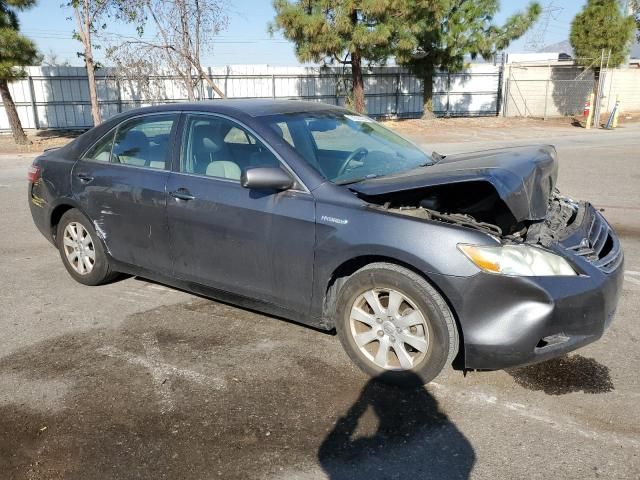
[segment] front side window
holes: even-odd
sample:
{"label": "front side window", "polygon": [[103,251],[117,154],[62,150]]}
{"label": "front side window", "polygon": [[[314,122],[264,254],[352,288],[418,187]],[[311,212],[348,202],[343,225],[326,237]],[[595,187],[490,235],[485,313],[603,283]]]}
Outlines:
{"label": "front side window", "polygon": [[304,112],[267,116],[262,119],[291,144],[305,161],[313,167],[326,179],[337,184],[353,183],[361,180],[400,173],[433,163],[431,157],[410,142],[365,116],[337,110],[328,110],[323,112]]}
{"label": "front side window", "polygon": [[178,118],[176,114],[163,114],[135,118],[125,122],[118,127],[116,134],[111,157],[112,162],[128,165],[158,169],[167,169],[170,156],[170,138],[172,129]]}
{"label": "front side window", "polygon": [[252,134],[242,127],[234,122],[225,118],[207,115],[198,116],[194,115],[188,118],[183,145],[180,168],[181,172],[239,181],[242,171],[247,168],[260,166],[271,167],[279,167],[280,163],[270,150]]}

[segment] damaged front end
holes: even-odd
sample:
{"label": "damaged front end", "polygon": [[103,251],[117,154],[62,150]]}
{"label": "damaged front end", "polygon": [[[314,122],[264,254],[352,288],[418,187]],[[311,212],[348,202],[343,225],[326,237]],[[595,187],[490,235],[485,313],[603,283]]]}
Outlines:
{"label": "damaged front end", "polygon": [[578,202],[561,195],[556,189],[550,197],[546,216],[540,220],[527,220],[517,221],[506,206],[491,189],[480,186],[473,188],[466,184],[466,196],[456,184],[447,189],[441,187],[408,192],[396,192],[391,195],[368,198],[368,206],[391,213],[410,216],[428,221],[441,222],[477,230],[491,235],[505,245],[538,245],[552,250],[559,249],[579,257],[607,272],[616,269],[622,261],[622,251],[618,240],[613,231],[599,212],[589,202]]}
{"label": "damaged front end", "polygon": [[450,300],[464,332],[464,368],[490,370],[539,362],[568,352],[599,339],[613,318],[621,289],[623,274],[623,253],[617,236],[601,214],[589,202],[578,202],[560,194],[555,187],[557,174],[555,150],[545,147],[517,149],[506,149],[446,158],[432,165],[400,175],[366,180],[348,187],[370,208],[391,215],[409,216],[426,223],[438,223],[483,232],[495,241],[458,241],[455,248],[479,269],[471,275],[431,274],[434,281]]}

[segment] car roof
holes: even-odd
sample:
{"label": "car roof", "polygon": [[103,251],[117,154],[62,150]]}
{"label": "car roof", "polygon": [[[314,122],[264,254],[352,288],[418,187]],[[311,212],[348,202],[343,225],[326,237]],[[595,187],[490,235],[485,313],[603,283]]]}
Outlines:
{"label": "car roof", "polygon": [[175,103],[151,106],[127,111],[123,115],[129,115],[133,113],[150,113],[166,111],[197,111],[219,113],[243,113],[255,117],[292,113],[326,111],[329,110],[339,112],[346,112],[345,108],[318,102],[294,100],[289,100],[262,98],[264,99],[219,99],[185,103]]}

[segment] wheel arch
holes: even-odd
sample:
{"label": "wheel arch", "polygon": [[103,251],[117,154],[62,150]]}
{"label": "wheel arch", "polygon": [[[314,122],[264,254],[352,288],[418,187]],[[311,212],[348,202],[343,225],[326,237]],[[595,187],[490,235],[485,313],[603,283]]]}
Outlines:
{"label": "wheel arch", "polygon": [[360,255],[351,258],[344,261],[334,269],[326,284],[323,301],[323,316],[324,320],[327,324],[334,325],[334,318],[338,293],[342,285],[353,274],[365,266],[374,263],[387,263],[402,267],[420,276],[434,288],[439,293],[446,303],[452,313],[458,333],[460,342],[458,352],[453,362],[453,366],[460,369],[464,368],[464,334],[456,311],[453,304],[440,286],[425,272],[406,262],[390,256],[380,255]]}
{"label": "wheel arch", "polygon": [[70,198],[61,198],[51,210],[49,217],[49,228],[51,233],[51,237],[55,243],[58,225],[63,215],[68,211],[72,209],[77,209],[86,217],[91,221],[92,221],[79,204]]}

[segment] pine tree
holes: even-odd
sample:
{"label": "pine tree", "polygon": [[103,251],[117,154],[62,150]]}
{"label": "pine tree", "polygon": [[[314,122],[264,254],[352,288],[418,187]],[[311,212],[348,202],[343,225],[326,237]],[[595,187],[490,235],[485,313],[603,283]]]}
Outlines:
{"label": "pine tree", "polygon": [[599,68],[597,60],[601,58],[602,52],[606,55],[610,53],[608,60],[609,67],[617,67],[625,61],[636,26],[634,16],[623,15],[620,2],[616,0],[589,0],[584,8],[573,20],[569,40],[574,50],[577,63],[587,66],[595,65]]}
{"label": "pine tree", "polygon": [[29,141],[23,129],[9,89],[9,82],[26,76],[23,66],[32,64],[37,60],[38,54],[33,42],[19,33],[19,25],[15,10],[21,10],[34,6],[35,0],[0,0],[0,93],[10,125],[14,139],[17,144],[28,144]]}
{"label": "pine tree", "polygon": [[363,62],[384,62],[391,54],[394,43],[394,34],[397,30],[397,24],[401,20],[392,6],[393,2],[386,0],[274,0],[273,4],[276,11],[276,18],[269,28],[273,32],[279,30],[283,32],[284,37],[294,42],[298,59],[303,62],[320,62],[328,60],[339,63],[350,65],[352,78],[351,95],[351,106],[358,112],[365,112],[364,85],[362,70]]}
{"label": "pine tree", "polygon": [[474,59],[479,55],[485,58],[489,58],[498,51],[504,49],[514,40],[522,36],[539,17],[542,7],[537,3],[531,3],[526,11],[510,16],[502,27],[493,23],[493,18],[499,8],[499,0],[400,0],[397,4],[402,13],[404,30],[397,34],[396,61],[407,66],[423,80],[425,113],[431,111],[432,103],[433,76],[437,69],[454,71],[464,68],[465,57],[469,56]]}

